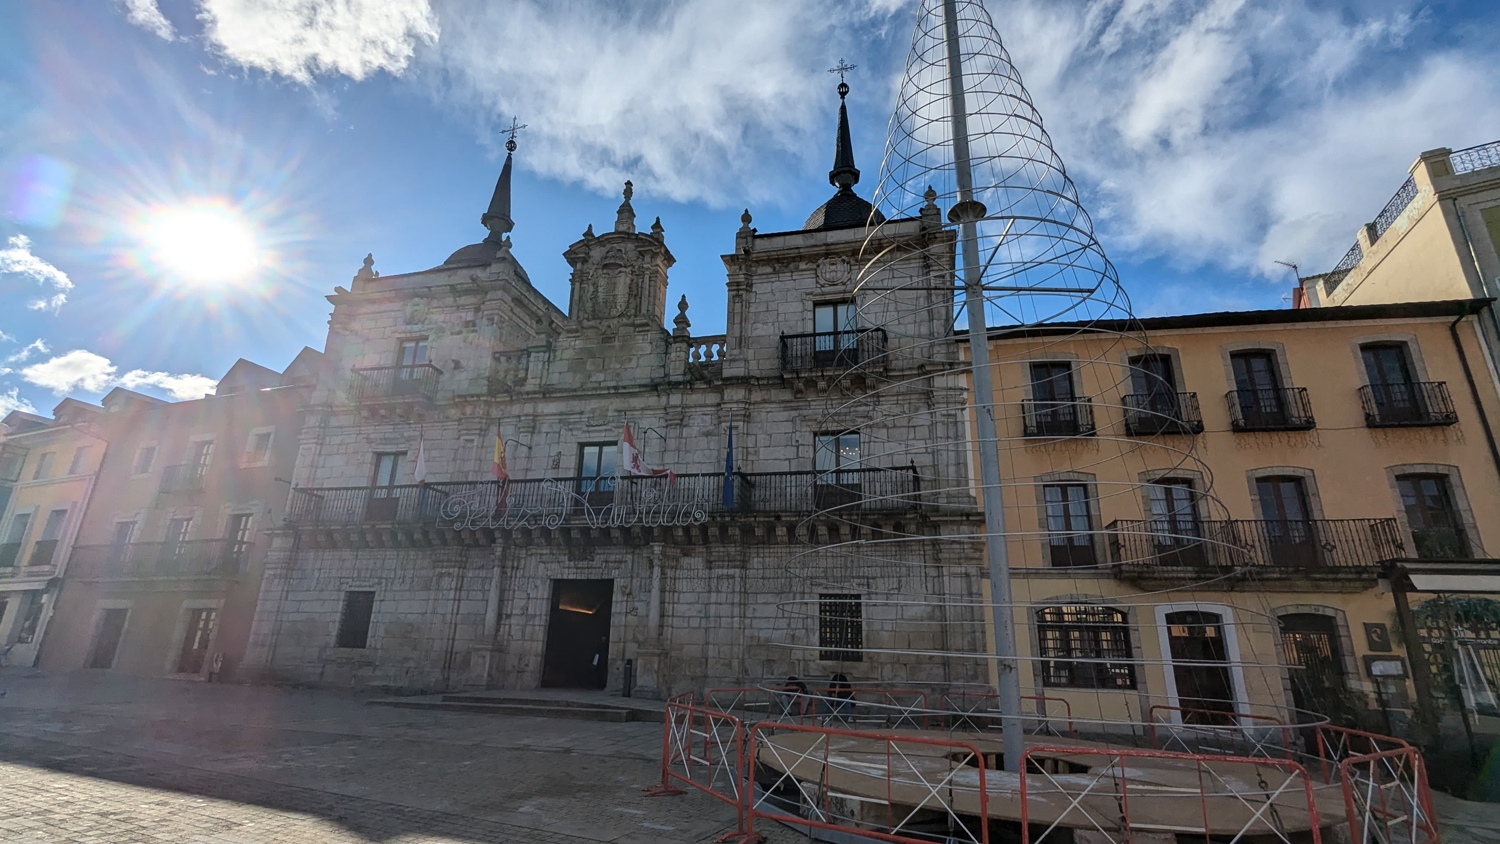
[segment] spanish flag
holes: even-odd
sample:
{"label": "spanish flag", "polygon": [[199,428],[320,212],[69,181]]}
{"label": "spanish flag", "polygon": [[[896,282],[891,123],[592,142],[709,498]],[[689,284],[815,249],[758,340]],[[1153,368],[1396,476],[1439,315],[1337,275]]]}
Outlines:
{"label": "spanish flag", "polygon": [[493,452],[492,473],[495,478],[502,481],[508,479],[508,470],[504,445],[504,440],[501,428],[497,423],[497,429]]}

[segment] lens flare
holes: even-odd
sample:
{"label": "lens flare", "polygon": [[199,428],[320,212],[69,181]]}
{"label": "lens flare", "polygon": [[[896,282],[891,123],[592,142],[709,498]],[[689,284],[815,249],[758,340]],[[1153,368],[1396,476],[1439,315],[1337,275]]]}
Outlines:
{"label": "lens flare", "polygon": [[258,264],[257,243],[252,228],[236,210],[216,201],[196,201],[158,208],[149,213],[142,226],[143,237],[153,263],[188,284],[221,284],[242,281]]}

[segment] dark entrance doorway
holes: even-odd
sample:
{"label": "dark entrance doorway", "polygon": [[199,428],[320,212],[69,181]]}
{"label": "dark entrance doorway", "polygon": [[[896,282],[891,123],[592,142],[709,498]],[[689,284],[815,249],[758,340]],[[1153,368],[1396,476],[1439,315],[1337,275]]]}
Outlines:
{"label": "dark entrance doorway", "polygon": [[178,659],[177,668],[178,673],[198,674],[202,671],[217,618],[217,610],[213,608],[200,608],[190,610],[186,631]]}
{"label": "dark entrance doorway", "polygon": [[109,669],[113,667],[128,614],[128,609],[107,609],[102,614],[93,652],[87,667],[98,669]]}
{"label": "dark entrance doorway", "polygon": [[1167,626],[1171,661],[1183,723],[1198,724],[1233,724],[1236,707],[1222,616],[1215,613],[1200,611],[1169,612],[1165,618]]}
{"label": "dark entrance doorway", "polygon": [[551,687],[605,689],[613,590],[613,579],[593,579],[589,580],[554,580],[541,686]]}
{"label": "dark entrance doorway", "polygon": [[1336,724],[1348,724],[1353,713],[1348,711],[1343,656],[1335,620],[1328,616],[1311,613],[1295,613],[1280,616],[1281,638],[1286,664],[1291,667],[1290,678],[1294,706],[1298,709],[1297,721],[1317,721],[1317,715],[1327,716]]}

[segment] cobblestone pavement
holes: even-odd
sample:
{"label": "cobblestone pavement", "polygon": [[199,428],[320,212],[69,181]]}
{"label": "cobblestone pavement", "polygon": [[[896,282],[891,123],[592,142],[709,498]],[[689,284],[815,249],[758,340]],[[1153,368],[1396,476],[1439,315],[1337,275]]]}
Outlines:
{"label": "cobblestone pavement", "polygon": [[[237,687],[80,674],[42,678],[0,671],[0,842],[215,842],[337,842],[536,842],[540,844],[705,842],[734,827],[733,809],[702,794],[649,799],[641,792],[659,776],[660,724],[620,724],[366,707],[360,696],[320,691]],[[805,840],[785,830],[772,831],[773,841]]]}

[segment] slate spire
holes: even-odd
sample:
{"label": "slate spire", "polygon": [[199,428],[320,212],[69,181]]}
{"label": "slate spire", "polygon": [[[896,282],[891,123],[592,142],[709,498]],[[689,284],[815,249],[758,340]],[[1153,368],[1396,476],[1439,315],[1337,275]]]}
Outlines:
{"label": "slate spire", "polygon": [[860,172],[855,165],[845,99],[850,89],[846,82],[841,81],[837,89],[840,96],[839,116],[833,169],[829,173],[829,182],[842,191],[852,191],[852,187],[859,182]]}
{"label": "slate spire", "polygon": [[517,145],[513,139],[507,141],[507,156],[498,179],[488,208],[481,218],[481,223],[490,231],[484,241],[496,244],[501,243],[505,235],[513,229],[514,223],[511,217],[511,200],[512,154]]}

